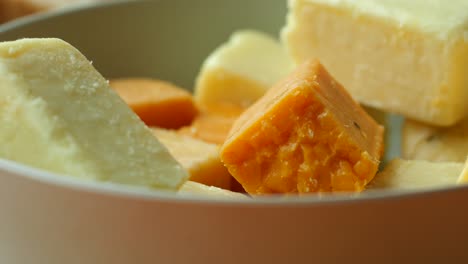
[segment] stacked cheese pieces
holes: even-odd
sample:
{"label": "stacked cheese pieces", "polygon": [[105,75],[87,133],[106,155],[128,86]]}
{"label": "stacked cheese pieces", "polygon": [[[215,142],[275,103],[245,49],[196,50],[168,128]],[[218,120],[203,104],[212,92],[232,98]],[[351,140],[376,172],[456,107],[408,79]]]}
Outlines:
{"label": "stacked cheese pieces", "polygon": [[406,117],[402,135],[402,157],[409,160],[396,160],[390,163],[382,173],[378,175],[374,186],[406,188],[438,186],[448,183],[455,184],[468,154],[468,38],[468,1],[462,0],[447,1],[443,0],[414,0],[410,1],[384,0],[375,1],[371,0],[289,0],[289,13],[286,27],[282,30],[282,38],[295,63],[299,63],[313,57],[317,57],[359,102],[383,111],[401,114]]}

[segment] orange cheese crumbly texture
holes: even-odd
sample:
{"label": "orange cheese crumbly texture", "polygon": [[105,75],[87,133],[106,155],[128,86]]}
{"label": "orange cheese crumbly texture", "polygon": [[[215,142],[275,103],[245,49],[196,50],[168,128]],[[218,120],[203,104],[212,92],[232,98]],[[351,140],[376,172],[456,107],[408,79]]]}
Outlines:
{"label": "orange cheese crumbly texture", "polygon": [[110,81],[110,85],[130,107],[140,118],[146,125],[170,129],[177,129],[183,126],[189,125],[194,119],[198,112],[191,94],[187,91],[168,82],[156,80],[139,78],[131,78],[127,79],[115,79]]}
{"label": "orange cheese crumbly texture", "polygon": [[336,82],[318,61],[311,60],[306,62],[288,77],[269,90],[264,96],[242,114],[235,123],[221,150],[221,158],[228,170],[242,185],[247,192],[251,194],[334,192],[341,191],[362,191],[368,182],[375,176],[383,150],[383,127],[377,124],[351,97],[340,84]]}

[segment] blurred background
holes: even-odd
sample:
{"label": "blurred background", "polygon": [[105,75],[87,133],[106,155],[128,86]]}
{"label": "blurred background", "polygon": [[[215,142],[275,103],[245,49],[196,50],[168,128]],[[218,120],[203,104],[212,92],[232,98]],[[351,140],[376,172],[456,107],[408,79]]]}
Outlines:
{"label": "blurred background", "polygon": [[0,0],[0,23],[4,23],[21,17],[33,14],[40,12],[46,12],[53,9],[73,7],[73,6],[100,3],[98,2],[113,1],[111,0]]}

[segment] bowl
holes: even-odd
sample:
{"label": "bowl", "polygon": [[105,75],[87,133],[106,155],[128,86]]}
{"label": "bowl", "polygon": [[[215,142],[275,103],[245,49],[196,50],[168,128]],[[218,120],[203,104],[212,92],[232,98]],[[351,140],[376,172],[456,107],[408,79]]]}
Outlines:
{"label": "bowl", "polygon": [[[194,196],[180,196],[170,193],[105,183],[86,182],[49,173],[0,159],[0,263],[62,263],[97,263],[101,264],[140,263],[408,263],[468,263],[468,187],[456,187],[414,192],[386,191],[347,196],[264,198],[248,201],[213,200]],[[285,21],[286,0],[244,0],[230,1],[208,0],[189,1],[179,0],[155,1],[121,1],[54,12],[22,19],[0,26],[0,41],[13,40],[25,37],[56,37],[64,39],[82,51],[105,77],[140,76],[170,80],[182,86],[190,88],[204,58],[236,29],[251,28],[277,35]]]}

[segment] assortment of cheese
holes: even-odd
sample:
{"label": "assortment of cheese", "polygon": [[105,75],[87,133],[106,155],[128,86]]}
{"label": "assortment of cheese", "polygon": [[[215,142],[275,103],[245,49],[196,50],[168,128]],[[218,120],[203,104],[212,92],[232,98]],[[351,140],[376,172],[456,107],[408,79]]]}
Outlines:
{"label": "assortment of cheese", "polygon": [[[122,184],[139,185],[194,194],[204,194],[210,197],[245,198],[249,195],[360,192],[365,190],[434,188],[468,183],[468,18],[468,1],[456,0],[447,5],[445,1],[355,0],[290,0],[287,23],[281,33],[280,41],[265,34],[250,30],[238,31],[206,59],[195,82],[194,94],[165,81],[146,79],[117,79],[107,82],[81,53],[65,42],[55,39],[30,39],[0,43],[0,157],[61,174]],[[385,145],[397,143],[384,140],[387,113],[397,113],[406,117],[401,134],[402,159],[391,160],[381,168]]]}

